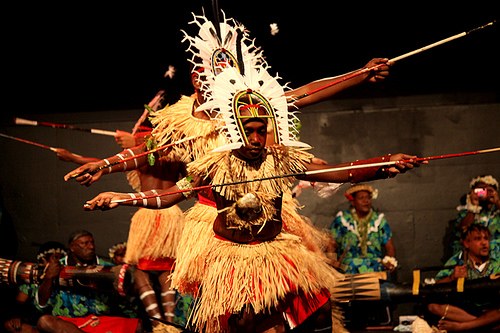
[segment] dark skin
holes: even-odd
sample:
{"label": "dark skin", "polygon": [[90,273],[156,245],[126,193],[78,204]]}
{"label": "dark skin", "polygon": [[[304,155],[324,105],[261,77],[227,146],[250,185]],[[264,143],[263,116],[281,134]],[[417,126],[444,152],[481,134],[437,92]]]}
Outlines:
{"label": "dark skin", "polygon": [[[278,197],[275,201],[276,214],[273,219],[273,223],[266,223],[263,227],[258,225],[253,226],[251,231],[243,229],[227,229],[225,219],[225,213],[219,214],[214,224],[213,229],[216,234],[227,239],[240,243],[246,243],[257,240],[264,241],[272,239],[280,233],[282,228],[281,213],[281,197]],[[253,161],[259,159],[263,154],[267,136],[267,127],[264,122],[254,121],[245,125],[245,133],[248,139],[248,145],[236,151],[234,155],[243,160]],[[232,205],[234,202],[230,201],[219,195],[214,190],[215,201],[219,210]]]}
{"label": "dark skin", "polygon": [[[48,296],[43,296],[44,291],[48,290],[48,286],[51,285],[53,280],[59,277],[60,265],[58,260],[62,257],[62,253],[51,253],[41,258],[38,264],[43,268],[44,272],[41,278],[42,280],[40,284],[39,294],[39,298],[48,298]],[[42,332],[39,328],[35,327],[30,324],[23,322],[22,317],[15,317],[4,322],[4,327],[7,332],[12,332],[31,333]],[[30,296],[20,291],[16,296],[16,304],[24,304],[30,300]],[[70,324],[69,327],[75,328],[73,324]],[[79,330],[74,332],[81,332]]]}
{"label": "dark skin", "polygon": [[[282,230],[282,223],[280,210],[281,206],[282,194],[276,197],[275,204],[277,211],[276,215],[266,223],[258,233],[254,230],[229,228],[226,222],[224,213],[219,214],[214,222],[213,229],[216,234],[230,241],[237,243],[247,243],[257,240],[270,240],[276,237]],[[233,152],[234,156],[240,159],[251,162],[258,162],[265,152],[267,136],[267,123],[260,119],[252,118],[244,124],[245,134],[247,138],[247,142],[245,146]],[[84,210],[111,209],[121,205],[131,205],[133,201],[126,201],[119,203],[114,201],[118,200],[129,199],[129,195],[125,193],[105,192],[86,202]],[[283,332],[284,328],[279,309],[273,309],[271,313],[259,320],[260,329],[254,328],[260,332]],[[348,171],[331,171],[314,175],[305,175],[299,178],[311,181],[342,182],[350,181]],[[229,322],[236,332],[244,332],[248,330],[248,322],[256,323],[253,311],[247,312],[243,310],[238,314],[232,315]],[[391,156],[391,160],[409,160],[403,163],[397,164],[387,169],[390,177],[420,165],[412,159],[416,157],[405,154],[396,154]],[[158,190],[158,194],[167,193],[175,193],[159,197],[162,205],[169,206],[179,203],[186,198],[176,185],[168,189]],[[234,205],[234,201],[230,201],[216,192],[212,191],[218,210]],[[193,187],[210,184],[210,178],[204,179],[195,176],[192,183]],[[305,164],[306,170],[315,170],[331,168],[333,165]],[[156,203],[156,198],[147,199],[148,207],[154,207]],[[152,193],[144,193],[148,195]]]}
{"label": "dark skin", "polygon": [[[139,169],[140,173],[142,189],[146,190],[170,187],[178,178],[179,173],[185,172],[185,165],[181,162],[176,162],[162,163],[170,165],[157,166],[158,161],[154,167],[150,167],[147,155],[139,156],[148,150],[144,141],[144,136],[139,137],[128,134],[129,138],[125,138],[125,132],[121,131],[117,131],[117,143],[124,148],[128,147],[136,157],[134,161],[129,162],[127,166],[127,171],[135,169]],[[103,160],[90,160],[81,166],[65,175],[63,180],[67,181],[73,178],[81,185],[90,186],[101,178],[105,174],[125,171],[121,163],[110,172],[107,168],[99,171],[99,167],[108,164]],[[201,88],[202,84],[197,73],[191,74],[191,81],[195,91],[193,96],[196,100],[192,109],[192,115],[197,118],[207,120],[211,118],[204,112],[193,112],[199,105],[205,101]],[[124,157],[132,157],[128,151],[122,151]],[[161,154],[168,155],[168,149]],[[112,162],[115,157],[107,157]]]}
{"label": "dark skin", "polygon": [[96,265],[96,260],[95,243],[93,237],[89,235],[85,235],[78,238],[72,241],[69,245],[69,254],[70,260],[75,262],[76,265]]}
{"label": "dark skin", "polygon": [[[487,327],[496,332],[500,330],[500,311],[497,309],[487,309],[481,315],[476,316],[455,305],[432,303],[428,305],[428,310],[432,313],[441,317],[438,323],[438,328],[449,332],[460,331],[465,331],[470,332]],[[469,260],[478,263],[485,263],[489,258],[489,253],[491,233],[485,227],[485,230],[472,230],[466,237],[463,242],[465,252],[467,252]],[[458,278],[467,278],[467,266],[463,265],[454,267],[453,273],[449,276],[437,281],[437,283],[455,282]]]}
{"label": "dark skin", "polygon": [[[235,156],[244,160],[253,161],[260,159],[265,150],[267,135],[267,127],[265,123],[260,120],[253,119],[253,121],[247,121],[244,126],[248,140],[247,145],[232,152]],[[237,231],[227,228],[221,213],[214,224],[214,229],[215,233],[229,240],[240,243],[246,243],[256,239],[263,240],[273,239],[281,230],[281,218],[277,216],[276,220],[271,223],[267,223],[258,235],[247,230],[239,230]],[[120,205],[132,205],[132,201],[127,201],[120,203],[114,201],[118,200],[129,199],[129,195],[125,193],[105,192],[86,202],[84,210],[109,209],[115,208]],[[419,166],[420,162],[415,162],[415,156],[400,153],[391,155],[390,160],[395,161],[405,160],[405,162],[395,164],[389,168],[387,168],[388,176],[393,177],[408,170]],[[333,171],[301,176],[296,178],[311,181],[335,182],[340,183],[349,181],[349,176],[348,171]],[[186,199],[176,185],[168,189],[157,190],[159,194],[176,192],[178,193],[161,196],[162,207],[167,207],[180,202]],[[346,163],[339,165],[320,164],[306,163],[306,170],[322,170],[349,164]],[[215,201],[220,209],[227,207],[233,203],[222,197],[218,197],[217,192],[214,191]],[[192,183],[193,187],[209,184],[209,179],[204,181],[195,177]],[[156,198],[148,199],[148,207],[154,208],[156,205]],[[281,202],[279,198],[276,202],[276,207],[280,207]],[[145,195],[152,194],[146,191]],[[139,200],[140,204],[142,204],[142,200]],[[425,164],[427,161],[421,162]]]}
{"label": "dark skin", "polygon": [[124,260],[126,248],[122,248],[117,250],[116,250],[112,259],[113,263],[116,265],[120,265],[125,264]]}
{"label": "dark skin", "polygon": [[[387,58],[373,58],[362,67],[373,69],[358,75],[352,75],[349,73],[334,77],[325,78],[313,81],[295,89],[284,92],[288,100],[296,99],[293,104],[289,109],[292,111],[327,100],[336,94],[364,83],[375,83],[384,81],[389,75],[390,66],[392,65]],[[79,164],[86,163],[78,168],[68,173],[64,176],[64,180],[67,181],[73,178],[82,185],[89,186],[97,181],[105,174],[109,172],[107,169],[97,171],[100,166],[108,164],[102,160],[98,161],[94,160],[86,160],[78,159],[78,162],[74,160],[75,156],[71,156],[70,160],[67,153],[64,160],[61,155],[63,151],[57,153],[59,158],[63,160],[72,161]],[[139,138],[123,131],[117,131],[116,139],[118,144],[124,148],[128,147],[137,155],[147,151],[144,141],[144,137]],[[194,95],[197,101],[194,106],[195,108],[200,104],[205,102],[202,87],[202,82],[198,72],[191,73],[191,81],[195,91]],[[208,114],[204,112],[193,112],[193,116],[199,118],[209,120]],[[147,157],[143,156],[136,159],[137,165],[142,166],[147,165]],[[123,172],[123,167],[118,168],[114,168],[112,172]],[[270,137],[267,142],[268,145],[275,144]],[[127,170],[131,170],[134,167],[129,165]],[[317,90],[317,92],[310,93]]]}
{"label": "dark skin", "polygon": [[[216,234],[230,241],[238,243],[247,243],[257,240],[270,240],[276,237],[282,230],[282,223],[280,211],[282,196],[278,196],[275,201],[277,212],[275,217],[266,223],[258,233],[254,230],[228,228],[224,214],[219,214],[214,222],[213,229]],[[251,118],[244,125],[245,133],[248,140],[245,146],[233,152],[234,156],[241,159],[254,162],[260,160],[265,151],[267,136],[267,124],[260,119]],[[130,195],[123,193],[105,192],[88,201],[84,207],[85,210],[111,209],[121,205],[131,205],[132,201],[126,201],[122,203],[114,202],[116,200],[129,199]],[[284,332],[284,326],[279,309],[273,309],[270,314],[259,320],[260,329],[254,328],[260,332]],[[299,178],[311,181],[346,182],[350,179],[347,171],[331,171],[314,175],[305,175]],[[416,156],[404,154],[396,154],[391,156],[391,160],[409,159],[406,163],[395,164],[392,168],[388,168],[389,176],[394,176],[420,165],[412,159]],[[238,314],[232,315],[230,319],[231,326],[238,332],[244,332],[248,330],[248,322],[257,323],[253,320],[255,315],[252,311],[248,312],[242,311]],[[187,198],[179,191],[179,187],[176,185],[168,189],[158,190],[158,194],[177,192],[173,194],[160,196],[162,205],[168,206],[179,203]],[[216,191],[212,191],[218,209],[226,208],[234,203],[219,195]],[[327,164],[305,164],[306,170],[318,170],[334,167]],[[195,177],[192,184],[195,187],[210,183],[210,179],[205,180]],[[156,198],[150,198],[147,206],[154,207],[156,203]]]}
{"label": "dark skin", "polygon": [[[178,161],[167,161],[157,158],[155,164],[151,166],[148,162],[146,156],[136,159],[137,165],[132,161],[128,161],[127,170],[136,169],[139,180],[141,190],[147,190],[159,188],[168,188],[174,185],[177,180],[185,173],[185,164]],[[157,303],[157,298],[155,294],[149,294],[142,299],[145,308],[151,308],[147,311],[149,316],[155,317],[159,316],[166,321],[172,321],[172,317],[165,317],[163,311],[171,313],[174,311],[175,294],[166,292],[171,291],[169,277],[171,270],[165,270],[157,277],[161,282],[163,296],[161,303],[169,305],[154,307],[150,306]],[[145,143],[145,138],[150,132],[140,132],[135,135],[121,131],[117,131],[115,138],[116,142],[124,148],[129,148],[137,154],[144,151]],[[54,149],[60,160],[77,163],[84,166],[81,168],[91,167],[95,171],[102,160],[97,158],[80,156],[61,148]],[[156,279],[149,272],[137,269],[134,272],[135,289],[139,295],[154,290],[152,284],[152,279]],[[81,176],[85,185],[89,186],[94,177],[97,181],[104,171],[98,171],[93,177],[88,173]],[[122,264],[126,254],[116,252],[113,261],[117,264]]]}
{"label": "dark skin", "polygon": [[[4,327],[7,332],[26,333],[42,333],[59,332],[73,333],[84,332],[71,322],[68,322],[51,315],[44,315],[39,318],[36,326],[23,322],[21,318],[14,318],[10,319],[4,323]],[[38,292],[39,304],[43,306],[45,305],[50,295],[53,282],[58,279],[61,268],[59,261],[62,257],[62,253],[54,253],[42,258],[39,264],[44,267],[44,271]],[[29,296],[22,292],[20,292],[16,297],[16,303],[23,304],[29,300]]]}
{"label": "dark skin", "polygon": [[[352,194],[353,200],[351,201],[351,205],[355,210],[357,215],[361,218],[366,217],[370,212],[373,207],[372,204],[372,194],[368,191],[361,190],[356,192]],[[395,247],[392,238],[384,245],[384,250],[386,255],[393,257],[395,257]],[[386,270],[390,271],[394,271],[395,267],[392,263],[388,262],[383,264]],[[337,245],[335,241],[333,243],[333,252],[337,252]],[[335,262],[333,267],[340,268],[340,262]]]}

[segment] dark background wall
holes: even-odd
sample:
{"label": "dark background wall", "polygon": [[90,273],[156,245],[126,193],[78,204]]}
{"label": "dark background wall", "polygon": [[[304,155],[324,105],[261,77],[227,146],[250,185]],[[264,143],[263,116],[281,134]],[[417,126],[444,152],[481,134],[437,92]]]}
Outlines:
{"label": "dark background wall", "polygon": [[[484,95],[463,95],[428,95],[385,99],[333,101],[324,103],[308,109],[299,115],[303,125],[301,139],[313,146],[318,155],[333,163],[368,158],[385,154],[402,152],[417,155],[422,157],[481,150],[499,146],[500,111],[497,97]],[[371,184],[379,190],[379,197],[373,202],[375,207],[384,212],[393,230],[399,265],[398,277],[400,281],[410,281],[412,268],[439,265],[447,254],[446,231],[448,224],[455,216],[460,197],[467,192],[470,179],[480,174],[490,174],[500,179],[500,152],[453,158],[433,160],[428,164],[392,179],[375,181]],[[322,199],[312,192],[299,198],[304,205],[303,211],[320,227],[328,227],[338,209],[349,207],[343,193],[349,184],[345,184],[332,198]]]}
{"label": "dark background wall", "polygon": [[[299,116],[302,122],[301,140],[310,144],[315,154],[331,163],[336,163],[400,152],[415,154],[422,157],[482,150],[499,147],[500,104],[498,94],[457,94],[365,99],[344,99],[328,101],[303,110]],[[95,234],[98,253],[105,256],[109,247],[116,242],[126,240],[131,216],[136,208],[124,207],[109,211],[83,212],[83,203],[101,191],[131,191],[124,174],[107,175],[90,187],[83,187],[75,182],[64,182],[63,176],[77,166],[58,160],[52,151],[6,138],[0,137],[1,162],[0,167],[0,188],[3,201],[1,231],[1,257],[34,260],[37,245],[49,240],[65,242],[69,233],[75,229],[86,228]],[[376,181],[371,184],[379,189],[379,198],[374,201],[374,206],[385,213],[393,229],[399,267],[397,279],[402,282],[412,281],[412,268],[440,265],[448,253],[446,238],[449,221],[455,217],[460,198],[468,189],[469,179],[481,174],[491,174],[500,180],[500,151],[432,161],[428,164],[393,179]],[[0,128],[1,133],[55,147],[62,147],[81,155],[105,157],[120,152],[112,137],[87,132],[38,126],[6,125]],[[106,112],[51,114],[33,116],[36,120],[70,124],[85,128],[130,130],[142,110],[127,110]],[[302,211],[320,228],[328,227],[336,212],[348,205],[342,193],[349,186],[345,183],[333,197],[322,199],[312,191],[305,191],[299,198],[304,207]],[[188,208],[191,203],[182,206]]]}

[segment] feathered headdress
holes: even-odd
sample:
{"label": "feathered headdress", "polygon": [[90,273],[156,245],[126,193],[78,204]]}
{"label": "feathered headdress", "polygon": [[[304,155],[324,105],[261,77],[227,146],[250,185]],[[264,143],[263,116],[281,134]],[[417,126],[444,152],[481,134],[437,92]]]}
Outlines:
{"label": "feathered headdress", "polygon": [[247,140],[243,126],[244,119],[251,118],[266,118],[268,127],[272,127],[275,143],[290,146],[305,148],[311,148],[308,144],[298,141],[296,124],[297,118],[294,113],[289,112],[283,86],[278,81],[279,77],[273,77],[262,67],[258,68],[254,66],[246,69],[244,76],[235,67],[228,67],[215,77],[213,84],[209,86],[209,97],[205,103],[199,106],[197,110],[210,110],[216,113],[216,117],[224,122],[224,132],[228,140],[228,144],[218,148],[213,151],[223,151],[237,149],[245,145]]}
{"label": "feathered headdress", "polygon": [[248,32],[244,26],[238,23],[233,19],[226,18],[223,11],[223,21],[213,23],[204,16],[198,16],[193,13],[194,19],[188,24],[195,24],[199,26],[199,31],[197,35],[193,37],[181,30],[184,34],[183,42],[187,41],[189,44],[187,51],[193,55],[189,61],[193,64],[193,70],[199,73],[202,78],[202,88],[205,93],[207,87],[212,84],[215,76],[228,67],[232,67],[236,68],[241,72],[245,66],[259,65],[265,63],[261,49],[255,46],[255,40],[251,40],[248,36]]}

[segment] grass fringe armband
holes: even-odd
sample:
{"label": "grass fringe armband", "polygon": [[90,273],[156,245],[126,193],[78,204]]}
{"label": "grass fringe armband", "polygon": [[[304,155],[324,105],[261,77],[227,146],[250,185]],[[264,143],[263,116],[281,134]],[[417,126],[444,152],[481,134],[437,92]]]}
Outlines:
{"label": "grass fringe armband", "polygon": [[181,190],[185,192],[182,192],[182,193],[186,198],[190,198],[194,196],[195,195],[195,191],[185,191],[194,188],[193,187],[192,184],[192,177],[188,176],[179,180],[176,184],[180,191]]}

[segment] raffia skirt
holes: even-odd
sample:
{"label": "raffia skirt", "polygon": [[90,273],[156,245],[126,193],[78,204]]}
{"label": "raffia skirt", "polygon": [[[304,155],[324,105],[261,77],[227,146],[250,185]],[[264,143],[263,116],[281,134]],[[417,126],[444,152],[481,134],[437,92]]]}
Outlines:
{"label": "raffia skirt", "polygon": [[217,212],[216,208],[196,203],[186,214],[186,224],[182,238],[179,244],[176,266],[172,275],[172,286],[182,293],[189,293],[194,296],[193,307],[189,320],[189,325],[199,332],[224,332],[226,326],[224,321],[231,313],[237,313],[246,306],[251,306],[256,313],[266,312],[270,309],[283,307],[283,302],[292,294],[312,295],[321,294],[333,287],[343,276],[325,262],[323,257],[307,248],[298,236],[283,232],[273,240],[256,244],[239,244],[217,238],[212,229]]}
{"label": "raffia skirt", "polygon": [[157,259],[162,258],[177,258],[177,249],[185,224],[184,215],[181,209],[176,205],[166,209],[155,209],[139,208],[132,218],[128,236],[125,262],[134,265],[138,263],[141,258]]}

